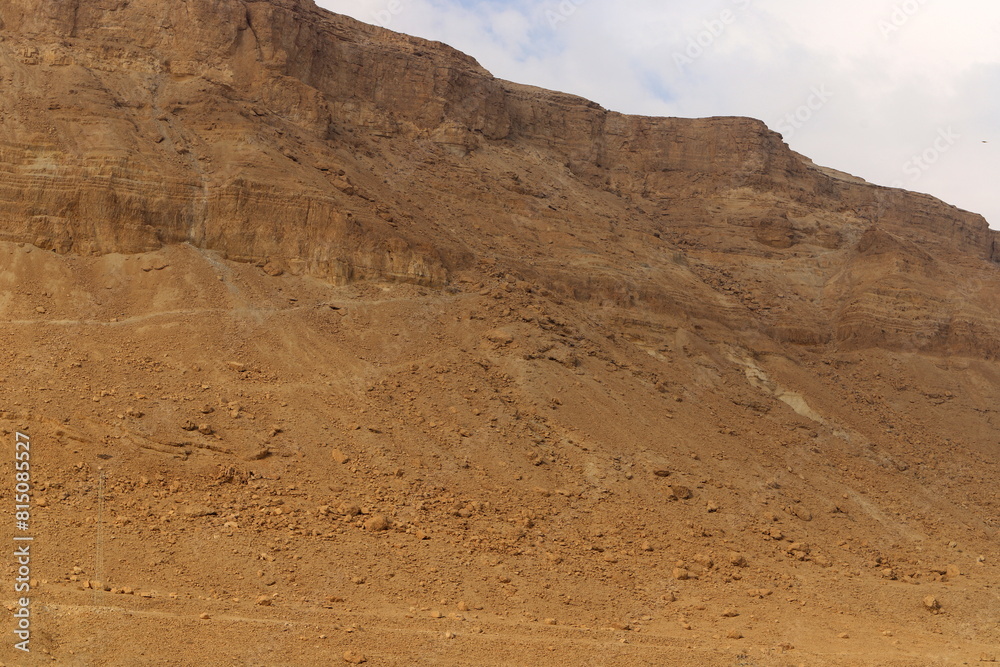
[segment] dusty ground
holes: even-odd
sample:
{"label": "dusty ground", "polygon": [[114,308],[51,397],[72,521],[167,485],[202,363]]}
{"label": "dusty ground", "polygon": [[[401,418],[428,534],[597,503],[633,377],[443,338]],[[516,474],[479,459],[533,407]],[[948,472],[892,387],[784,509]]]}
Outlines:
{"label": "dusty ground", "polygon": [[[3,431],[31,434],[34,469],[33,651],[29,660],[2,646],[6,664],[113,665],[339,665],[345,651],[357,651],[372,665],[702,665],[894,665],[969,664],[997,653],[996,453],[989,404],[999,385],[995,363],[885,352],[762,354],[744,359],[720,330],[663,326],[651,350],[608,327],[618,313],[555,304],[501,278],[457,283],[447,292],[391,283],[339,287],[224,261],[187,246],[143,256],[72,257],[11,244],[3,246]],[[940,614],[924,608],[927,596],[937,597]]]}

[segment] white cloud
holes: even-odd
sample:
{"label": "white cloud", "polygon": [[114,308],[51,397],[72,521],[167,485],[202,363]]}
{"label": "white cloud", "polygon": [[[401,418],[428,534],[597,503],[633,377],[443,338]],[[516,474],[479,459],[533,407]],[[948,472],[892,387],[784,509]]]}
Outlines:
{"label": "white cloud", "polygon": [[[671,0],[546,0],[317,0],[320,6],[395,30],[445,42],[473,56],[499,77],[582,95],[612,109],[629,113],[684,116],[745,115],[762,119],[774,129],[790,129],[785,117],[807,104],[818,87],[833,94],[785,137],[793,148],[826,165],[847,171],[881,184],[901,183],[904,187],[930,193],[961,207],[983,213],[995,227],[1000,227],[1000,205],[991,182],[1000,165],[1000,4],[990,0],[845,0],[827,4],[794,0],[717,0],[706,2]],[[940,132],[959,137],[926,168],[913,170],[913,158],[933,149]]]}

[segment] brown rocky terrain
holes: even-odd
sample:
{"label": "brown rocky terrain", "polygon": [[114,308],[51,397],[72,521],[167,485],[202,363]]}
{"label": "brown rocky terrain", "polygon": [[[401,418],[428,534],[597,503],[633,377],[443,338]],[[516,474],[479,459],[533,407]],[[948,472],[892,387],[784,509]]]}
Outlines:
{"label": "brown rocky terrain", "polygon": [[[874,186],[796,155],[760,122],[744,118],[670,119],[623,116],[576,97],[497,80],[470,58],[444,45],[399,35],[320,10],[306,0],[5,0],[0,12],[0,332],[0,426],[13,469],[15,433],[29,433],[32,445],[32,653],[0,644],[0,662],[10,665],[404,665],[970,665],[1000,656],[998,519],[1000,367],[1000,237],[982,218],[923,195]],[[16,560],[3,560],[3,601],[14,612]],[[12,502],[5,535],[17,535]]]}

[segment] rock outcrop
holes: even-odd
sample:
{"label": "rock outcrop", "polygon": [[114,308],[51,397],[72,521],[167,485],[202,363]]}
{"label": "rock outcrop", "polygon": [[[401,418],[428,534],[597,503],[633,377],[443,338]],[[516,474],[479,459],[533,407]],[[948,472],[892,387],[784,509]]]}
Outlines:
{"label": "rock outcrop", "polygon": [[1000,348],[996,318],[981,284],[996,285],[1000,243],[983,219],[922,195],[879,187],[816,165],[793,152],[760,122],[745,118],[673,119],[624,116],[577,97],[499,81],[470,58],[446,46],[396,34],[320,10],[306,0],[189,0],[178,7],[153,0],[44,1],[10,0],[0,7],[0,75],[6,94],[0,102],[0,238],[73,253],[139,253],[182,242],[279,271],[316,275],[337,283],[380,278],[443,286],[453,274],[487,261],[576,299],[677,312],[763,332],[783,342],[853,346],[882,345],[995,355]]}

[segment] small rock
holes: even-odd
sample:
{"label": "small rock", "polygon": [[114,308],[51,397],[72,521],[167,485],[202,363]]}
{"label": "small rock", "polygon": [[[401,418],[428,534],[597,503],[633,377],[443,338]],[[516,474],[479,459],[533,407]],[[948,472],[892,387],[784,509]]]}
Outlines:
{"label": "small rock", "polygon": [[811,559],[813,562],[821,567],[826,568],[832,567],[833,563],[825,556],[820,554],[811,556]]}
{"label": "small rock", "polygon": [[379,532],[388,530],[389,526],[389,520],[383,515],[374,515],[364,522],[364,529],[370,532]]}
{"label": "small rock", "polygon": [[748,563],[746,559],[742,554],[736,553],[732,553],[729,557],[730,564],[736,567],[747,567]]}
{"label": "small rock", "polygon": [[676,485],[670,487],[672,492],[672,495],[679,500],[685,500],[689,499],[693,497],[693,492],[687,487]]}
{"label": "small rock", "polygon": [[924,598],[923,603],[925,609],[930,612],[935,614],[939,613],[941,609],[941,605],[937,598],[931,595]]}
{"label": "small rock", "polygon": [[344,662],[351,664],[361,664],[367,662],[367,658],[361,653],[352,650],[348,650],[344,652],[343,657]]}
{"label": "small rock", "polygon": [[202,505],[192,505],[187,507],[183,511],[183,513],[188,516],[194,518],[218,515],[217,511],[209,507]]}
{"label": "small rock", "polygon": [[204,435],[210,435],[214,434],[214,429],[210,425],[206,424],[200,424],[197,428],[198,432]]}
{"label": "small rock", "polygon": [[331,451],[331,456],[334,462],[342,465],[348,463],[351,458],[346,455],[339,449],[335,449]]}
{"label": "small rock", "polygon": [[795,542],[787,546],[785,550],[789,553],[800,552],[806,554],[810,554],[811,548],[807,544]]}
{"label": "small rock", "polygon": [[671,472],[667,470],[655,470],[654,473],[655,476],[663,478],[671,476]]}
{"label": "small rock", "polygon": [[211,618],[211,616],[207,613],[200,613],[199,618],[203,620],[207,620]]}
{"label": "small rock", "polygon": [[841,639],[845,639],[845,640],[850,638],[849,634],[845,632],[846,633],[842,633],[838,634],[838,638]]}
{"label": "small rock", "polygon": [[342,503],[338,508],[338,512],[342,515],[350,517],[358,516],[361,512],[360,508],[356,504],[348,503]]}
{"label": "small rock", "polygon": [[470,610],[468,605],[466,602],[462,601],[458,603],[457,607],[459,611],[463,612],[467,612]]}
{"label": "small rock", "polygon": [[194,431],[198,429],[198,425],[189,420],[184,422],[181,426],[182,429],[186,431]]}
{"label": "small rock", "polygon": [[979,661],[981,662],[994,663],[998,661],[996,655],[983,652],[981,655]]}
{"label": "small rock", "polygon": [[734,618],[739,616],[739,612],[733,608],[729,608],[723,612],[722,616],[726,618]]}
{"label": "small rock", "polygon": [[265,595],[261,595],[256,598],[255,603],[258,606],[271,606],[273,602],[272,597]]}
{"label": "small rock", "polygon": [[690,574],[688,570],[684,568],[677,567],[673,569],[673,575],[674,579],[681,581],[689,580]]}
{"label": "small rock", "polygon": [[812,521],[813,517],[812,513],[808,510],[799,506],[790,508],[790,513],[801,520],[807,522]]}
{"label": "small rock", "polygon": [[742,632],[738,630],[734,629],[735,630],[730,630],[727,634],[728,639],[738,640],[743,638],[744,636]]}
{"label": "small rock", "polygon": [[167,268],[168,264],[160,258],[144,258],[140,267],[143,272],[159,271]]}
{"label": "small rock", "polygon": [[558,624],[556,619],[552,618],[545,618],[543,622],[544,624],[554,626]]}
{"label": "small rock", "polygon": [[272,455],[271,449],[264,447],[253,452],[246,457],[246,461],[256,461],[265,459]]}
{"label": "small rock", "polygon": [[709,556],[702,554],[698,554],[694,556],[694,561],[702,566],[707,570],[711,570],[715,564],[713,559]]}

